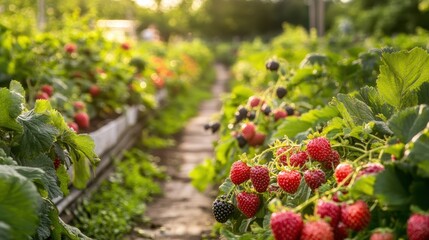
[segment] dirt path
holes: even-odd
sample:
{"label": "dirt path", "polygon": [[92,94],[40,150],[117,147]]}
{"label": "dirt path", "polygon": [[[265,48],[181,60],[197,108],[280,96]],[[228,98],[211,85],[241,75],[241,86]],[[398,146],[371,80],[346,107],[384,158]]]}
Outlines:
{"label": "dirt path", "polygon": [[210,117],[215,113],[219,111],[221,107],[220,96],[225,90],[226,82],[228,78],[227,70],[221,65],[216,65],[217,80],[212,89],[213,99],[201,103],[198,115],[191,119],[183,131],[181,136],[175,147],[161,152],[161,162],[165,164],[167,172],[171,179],[163,184],[163,196],[155,199],[152,203],[147,206],[146,216],[150,218],[151,222],[150,229],[141,227],[135,228],[133,236],[140,235],[140,237],[131,237],[135,240],[140,239],[166,239],[170,240],[181,239],[185,240],[200,239],[205,235],[211,231],[211,227],[214,221],[211,211],[211,206],[213,199],[207,194],[201,193],[194,189],[188,176],[190,171],[198,164],[208,157],[213,157],[213,152],[212,143],[218,137],[203,129],[204,124],[210,121]]}

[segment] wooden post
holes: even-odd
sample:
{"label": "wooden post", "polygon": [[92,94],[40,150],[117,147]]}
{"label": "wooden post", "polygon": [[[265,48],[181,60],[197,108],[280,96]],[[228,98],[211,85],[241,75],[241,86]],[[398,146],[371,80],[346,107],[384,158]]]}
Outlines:
{"label": "wooden post", "polygon": [[39,31],[43,31],[45,29],[46,25],[45,8],[45,0],[38,0],[38,9],[37,24]]}
{"label": "wooden post", "polygon": [[320,37],[324,35],[325,29],[325,4],[324,0],[318,0],[317,13],[317,22],[318,36]]}
{"label": "wooden post", "polygon": [[309,30],[311,31],[317,27],[316,24],[316,0],[308,0],[309,8],[309,25],[310,23]]}

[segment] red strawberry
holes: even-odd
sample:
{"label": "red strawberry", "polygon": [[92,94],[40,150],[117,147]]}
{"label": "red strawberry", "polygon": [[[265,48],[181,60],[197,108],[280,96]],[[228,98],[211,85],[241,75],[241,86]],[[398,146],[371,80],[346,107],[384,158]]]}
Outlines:
{"label": "red strawberry", "polygon": [[69,128],[70,128],[77,133],[78,133],[79,129],[79,126],[74,122],[70,122],[67,124]]}
{"label": "red strawberry", "polygon": [[339,184],[341,183],[348,177],[348,179],[344,182],[345,187],[346,186],[350,183],[351,177],[351,175],[349,178],[348,176],[352,174],[354,170],[352,166],[350,164],[346,163],[340,163],[335,169],[334,175],[337,183]]}
{"label": "red strawberry", "polygon": [[46,85],[44,85],[41,87],[41,91],[44,92],[49,95],[50,98],[53,94],[53,90],[54,91],[53,87],[50,85],[45,84]]}
{"label": "red strawberry", "polygon": [[250,178],[250,167],[245,163],[241,161],[237,161],[232,164],[230,172],[230,178],[232,182],[236,185],[238,185],[246,181]]}
{"label": "red strawberry", "polygon": [[88,128],[90,126],[89,117],[86,112],[78,112],[80,113],[76,113],[74,117],[74,121],[76,122],[80,129],[81,128],[85,129]]}
{"label": "red strawberry", "polygon": [[303,227],[301,236],[301,240],[334,240],[334,235],[333,230],[329,224],[322,220],[316,220],[318,221],[314,221],[306,222]]}
{"label": "red strawberry", "polygon": [[269,184],[270,180],[269,172],[268,168],[267,168],[263,166],[255,166],[250,169],[250,178],[252,183],[254,187],[257,192],[265,192]]}
{"label": "red strawberry", "polygon": [[275,239],[278,240],[299,240],[303,227],[303,223],[302,219],[300,215],[291,211],[284,211],[282,212],[274,213],[271,215],[270,226]]}
{"label": "red strawberry", "polygon": [[279,120],[280,119],[286,118],[287,116],[287,114],[285,110],[283,109],[277,109],[273,111],[275,121]]}
{"label": "red strawberry", "polygon": [[73,43],[68,43],[64,46],[64,50],[68,53],[70,54],[76,52],[77,48],[77,46]]}
{"label": "red strawberry", "polygon": [[416,213],[411,215],[407,222],[407,235],[409,239],[410,240],[425,240],[429,239],[429,215],[425,215]]}
{"label": "red strawberry", "polygon": [[359,171],[358,176],[359,177],[365,175],[376,174],[384,170],[384,166],[382,164],[378,163],[369,163],[365,165],[364,165],[362,170]]}
{"label": "red strawberry", "polygon": [[260,200],[257,194],[250,193],[244,192],[240,192],[236,197],[237,204],[237,208],[248,218],[254,217],[257,212],[260,204]]}
{"label": "red strawberry", "polygon": [[241,133],[244,138],[248,141],[252,139],[255,135],[256,131],[256,129],[255,125],[251,122],[247,123],[246,123],[241,126]]}
{"label": "red strawberry", "polygon": [[47,93],[43,92],[40,91],[40,93],[39,91],[35,97],[36,101],[38,99],[48,100],[49,99],[49,95]]}
{"label": "red strawberry", "polygon": [[341,217],[341,207],[333,201],[329,201],[319,200],[315,208],[315,214],[321,217],[322,218],[329,218],[329,222],[332,228],[335,229],[339,222]]}
{"label": "red strawberry", "polygon": [[335,229],[334,230],[334,236],[335,240],[343,240],[347,238],[348,236],[348,229],[346,225],[342,222],[339,222]]}
{"label": "red strawberry", "polygon": [[362,201],[363,200],[358,200],[353,204],[347,205],[342,208],[341,219],[342,222],[349,228],[355,231],[359,231],[362,230],[368,226],[370,221],[370,211],[366,202]]}
{"label": "red strawberry", "polygon": [[300,184],[301,180],[301,174],[296,170],[291,170],[287,171],[282,171],[278,174],[277,178],[277,182],[280,187],[286,192],[292,194],[294,194],[297,190]]}
{"label": "red strawberry", "polygon": [[290,153],[291,152],[286,152],[291,148],[287,147],[282,147],[284,148],[279,148],[276,152],[276,156],[277,156],[279,160],[283,165],[287,165],[288,164],[287,161],[287,157]]}
{"label": "red strawberry", "polygon": [[317,189],[319,187],[324,183],[326,182],[326,179],[325,174],[322,170],[318,169],[314,169],[310,170],[306,170],[304,173],[304,179],[308,186],[313,190]]}
{"label": "red strawberry", "polygon": [[80,110],[84,110],[85,108],[85,103],[81,101],[77,101],[73,103],[73,106],[76,111]]}
{"label": "red strawberry", "polygon": [[264,141],[265,141],[266,135],[262,133],[256,132],[252,139],[249,140],[248,143],[250,146],[258,146],[263,145]]}
{"label": "red strawberry", "polygon": [[394,235],[391,231],[375,230],[377,231],[373,232],[370,238],[370,240],[393,240],[395,239]]}
{"label": "red strawberry", "polygon": [[338,165],[340,162],[340,157],[339,153],[335,150],[332,150],[330,155],[328,157],[322,164],[326,169],[335,169]]}
{"label": "red strawberry", "polygon": [[324,137],[319,137],[309,141],[307,145],[307,152],[310,157],[317,161],[323,162],[327,160],[327,159],[330,155],[332,151],[331,146],[328,140]]}
{"label": "red strawberry", "polygon": [[131,47],[131,45],[127,42],[125,42],[121,44],[121,48],[125,50],[129,50]]}
{"label": "red strawberry", "polygon": [[253,108],[259,106],[261,102],[261,99],[260,98],[255,96],[251,96],[248,101],[249,106]]}
{"label": "red strawberry", "polygon": [[100,87],[96,85],[92,85],[89,89],[89,93],[90,93],[92,97],[95,97],[99,95],[101,91]]}
{"label": "red strawberry", "polygon": [[295,153],[291,155],[289,160],[290,162],[290,166],[297,167],[303,167],[308,159],[308,156],[306,152],[302,151]]}
{"label": "red strawberry", "polygon": [[61,160],[59,158],[55,158],[53,163],[54,165],[55,170],[57,170],[59,168],[61,164]]}

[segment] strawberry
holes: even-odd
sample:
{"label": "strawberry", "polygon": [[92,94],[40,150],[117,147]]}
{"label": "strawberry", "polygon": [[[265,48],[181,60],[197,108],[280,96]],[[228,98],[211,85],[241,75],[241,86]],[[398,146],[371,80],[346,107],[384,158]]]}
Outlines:
{"label": "strawberry", "polygon": [[121,44],[121,48],[124,50],[128,50],[132,47],[131,46],[128,42],[125,42]]}
{"label": "strawberry", "polygon": [[282,211],[284,212],[272,213],[270,220],[270,226],[275,239],[278,240],[299,240],[303,227],[303,223],[302,219],[300,215],[291,211]]}
{"label": "strawberry", "polygon": [[251,138],[248,142],[250,146],[258,146],[263,145],[263,144],[265,141],[266,135],[262,133],[256,132],[252,139]]}
{"label": "strawberry", "polygon": [[74,121],[76,122],[79,127],[84,129],[89,127],[90,126],[89,117],[86,112],[78,112],[80,113],[76,113],[74,117]]}
{"label": "strawberry", "polygon": [[72,43],[67,43],[66,45],[65,43],[64,49],[67,53],[71,54],[75,52],[76,52],[77,48],[76,44]]}
{"label": "strawberry", "polygon": [[297,167],[303,167],[308,159],[308,156],[306,152],[302,151],[295,153],[291,155],[289,160],[290,164],[290,166]]}
{"label": "strawberry", "polygon": [[77,101],[73,103],[73,106],[76,111],[83,110],[85,109],[85,103],[81,101]]}
{"label": "strawberry", "polygon": [[328,157],[324,162],[322,162],[323,167],[327,169],[335,169],[338,165],[340,162],[340,157],[339,153],[335,150],[332,150],[330,155]]}
{"label": "strawberry", "polygon": [[420,213],[416,213],[411,215],[407,222],[407,235],[409,239],[410,240],[425,240],[429,239],[429,215],[419,214]]}
{"label": "strawberry", "polygon": [[250,178],[250,167],[245,163],[241,161],[237,161],[232,164],[230,172],[230,178],[232,182],[236,185],[238,185],[246,181]]}
{"label": "strawberry", "polygon": [[38,99],[47,100],[49,99],[49,95],[46,93],[41,91],[37,93],[35,97],[36,101]]}
{"label": "strawberry", "polygon": [[317,161],[324,162],[330,155],[332,150],[329,141],[324,137],[319,137],[309,141],[307,145],[307,152],[310,157]]}
{"label": "strawberry", "polygon": [[267,168],[263,166],[255,166],[250,169],[250,179],[256,191],[262,193],[260,192],[265,192],[269,184],[270,180],[269,172],[268,168]]}
{"label": "strawberry", "polygon": [[[334,175],[337,183],[339,184],[343,182],[344,180],[344,185],[346,186],[350,183],[351,177],[350,175],[352,174],[354,170],[352,166],[350,164],[346,163],[340,163],[335,169]],[[346,181],[345,179],[348,177],[348,178]]]}
{"label": "strawberry", "polygon": [[370,240],[393,240],[395,239],[394,235],[391,230],[387,231],[385,230],[375,230],[371,235]]}
{"label": "strawberry", "polygon": [[252,108],[259,106],[261,102],[261,99],[260,98],[255,96],[251,96],[248,101],[249,106]]}
{"label": "strawberry", "polygon": [[55,158],[53,162],[55,170],[56,170],[60,167],[61,163],[61,160],[59,158]]}
{"label": "strawberry", "polygon": [[332,201],[318,200],[317,204],[315,208],[315,214],[321,217],[322,218],[329,218],[329,222],[332,228],[335,229],[339,222],[341,217],[341,208],[339,205]]}
{"label": "strawberry", "polygon": [[294,194],[297,190],[300,184],[301,180],[301,174],[296,170],[290,170],[286,171],[282,171],[278,174],[277,178],[277,182],[280,187],[286,192],[292,194]]}
{"label": "strawberry", "polygon": [[304,179],[308,186],[313,190],[317,189],[319,187],[324,183],[326,182],[326,179],[325,174],[322,170],[318,169],[314,169],[310,170],[306,170],[304,173]]}
{"label": "strawberry", "polygon": [[370,215],[370,211],[366,202],[362,201],[363,200],[359,200],[354,203],[349,205],[344,206],[342,209],[341,217],[341,221],[349,228],[355,231],[359,231],[362,230],[368,226],[370,221],[371,216]]}
{"label": "strawberry", "polygon": [[70,128],[77,133],[78,133],[79,129],[79,126],[74,122],[70,122],[67,124],[69,128]]}
{"label": "strawberry", "polygon": [[248,218],[254,217],[257,212],[260,204],[260,200],[257,194],[250,193],[244,192],[240,192],[236,197],[237,204],[237,208]]}
{"label": "strawberry", "polygon": [[287,162],[287,157],[289,154],[289,152],[287,152],[289,149],[289,147],[281,147],[283,148],[279,148],[276,152],[276,156],[277,156],[279,161],[284,165],[285,165],[289,164]]}
{"label": "strawberry", "polygon": [[333,230],[329,224],[322,220],[318,220],[316,221],[310,221],[305,223],[303,227],[301,236],[301,240],[334,240],[334,235]]}
{"label": "strawberry", "polygon": [[339,222],[335,229],[334,230],[334,239],[337,240],[343,240],[347,238],[348,236],[348,229],[346,225],[342,222]]}
{"label": "strawberry", "polygon": [[92,97],[95,97],[99,95],[101,91],[100,87],[96,85],[91,85],[89,89],[89,93],[90,93]]}
{"label": "strawberry", "polygon": [[254,137],[256,132],[256,128],[254,124],[251,122],[247,123],[246,123],[241,126],[241,135],[248,141]]}
{"label": "strawberry", "polygon": [[41,91],[44,92],[49,95],[50,98],[53,94],[54,89],[53,88],[51,85],[46,84],[41,87]]}
{"label": "strawberry", "polygon": [[378,163],[367,163],[367,164],[363,166],[363,169],[359,171],[358,176],[359,177],[366,175],[376,174],[384,170],[384,166],[382,164]]}
{"label": "strawberry", "polygon": [[281,109],[277,109],[273,111],[275,121],[279,120],[280,119],[286,118],[287,116],[287,114],[285,110]]}

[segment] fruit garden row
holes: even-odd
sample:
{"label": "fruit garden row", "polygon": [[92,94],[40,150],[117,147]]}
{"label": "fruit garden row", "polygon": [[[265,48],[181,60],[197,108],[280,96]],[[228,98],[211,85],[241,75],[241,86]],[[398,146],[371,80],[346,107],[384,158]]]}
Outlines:
{"label": "fruit garden row", "polygon": [[288,27],[284,33],[267,44],[257,41],[243,45],[239,48],[237,61],[232,69],[235,82],[231,92],[224,100],[222,113],[206,127],[219,132],[221,138],[215,145],[215,158],[204,162],[191,172],[194,186],[202,190],[211,184],[219,185],[219,197],[213,202],[213,215],[219,223],[215,227],[218,233],[228,239],[387,239],[406,238],[414,240],[429,239],[429,196],[425,193],[429,185],[429,138],[427,126],[429,119],[429,55],[422,37],[428,35],[400,36],[390,39],[367,39],[365,43],[338,36],[316,41],[312,35],[307,35],[303,29]]}
{"label": "fruit garden row", "polygon": [[[84,189],[91,178],[100,160],[98,154],[109,148],[100,146],[108,139],[97,137],[96,130],[113,124],[117,119],[124,119],[127,124],[135,124],[143,119],[149,122],[152,115],[161,110],[158,97],[161,90],[165,95],[161,98],[165,106],[175,102],[171,99],[177,99],[196,85],[200,85],[203,79],[209,83],[213,58],[208,48],[199,41],[186,42],[169,45],[157,43],[112,42],[103,37],[102,32],[97,30],[79,29],[71,29],[56,33],[41,33],[34,36],[14,35],[12,31],[0,26],[0,192],[1,197],[0,204],[0,239],[25,239],[31,237],[35,239],[82,239],[87,237],[78,230],[64,223],[59,217],[59,211],[53,201],[68,195],[71,188]],[[119,129],[113,128],[112,134]]]}

